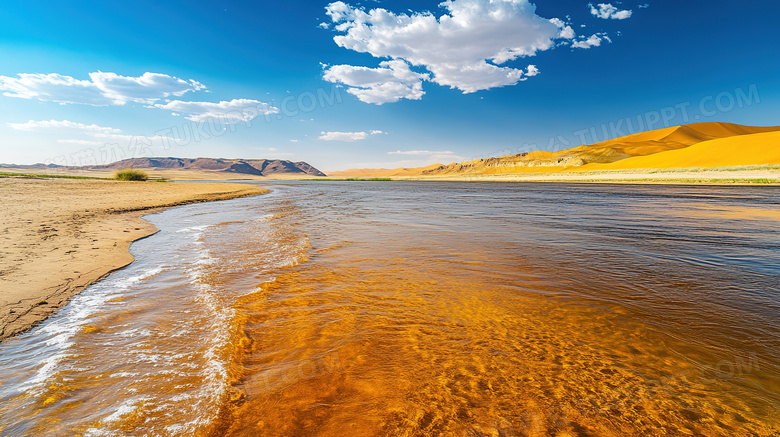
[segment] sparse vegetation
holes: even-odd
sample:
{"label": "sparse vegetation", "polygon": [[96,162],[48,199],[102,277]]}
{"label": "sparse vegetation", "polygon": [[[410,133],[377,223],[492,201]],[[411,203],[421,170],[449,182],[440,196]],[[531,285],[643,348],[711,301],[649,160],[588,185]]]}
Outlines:
{"label": "sparse vegetation", "polygon": [[93,177],[85,176],[65,175],[53,174],[40,174],[26,173],[4,172],[0,172],[0,177],[10,177],[33,178],[50,178],[73,179],[83,179],[102,180],[106,180],[106,178]]}
{"label": "sparse vegetation", "polygon": [[135,169],[123,169],[116,172],[115,179],[123,181],[146,181],[150,178],[147,173],[141,170]]}

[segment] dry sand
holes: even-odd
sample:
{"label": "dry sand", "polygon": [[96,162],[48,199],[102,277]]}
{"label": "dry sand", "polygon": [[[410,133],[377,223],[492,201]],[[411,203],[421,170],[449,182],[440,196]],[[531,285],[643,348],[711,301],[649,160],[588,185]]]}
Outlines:
{"label": "dry sand", "polygon": [[128,249],[131,242],[154,233],[158,230],[140,216],[162,208],[191,203],[227,199],[261,194],[267,191],[246,184],[129,182],[67,179],[14,178],[0,178],[0,193],[3,199],[0,216],[0,340],[22,333],[54,313],[85,287],[133,261]]}

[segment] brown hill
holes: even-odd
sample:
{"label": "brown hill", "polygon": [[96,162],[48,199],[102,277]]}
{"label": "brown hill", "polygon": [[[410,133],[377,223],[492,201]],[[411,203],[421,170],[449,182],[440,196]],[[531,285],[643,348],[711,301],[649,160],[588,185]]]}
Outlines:
{"label": "brown hill", "polygon": [[170,169],[193,170],[203,170],[260,176],[281,175],[301,175],[324,176],[326,175],[306,162],[295,162],[283,160],[248,159],[180,158],[132,158],[105,165],[85,167],[92,170],[134,168],[141,169]]}

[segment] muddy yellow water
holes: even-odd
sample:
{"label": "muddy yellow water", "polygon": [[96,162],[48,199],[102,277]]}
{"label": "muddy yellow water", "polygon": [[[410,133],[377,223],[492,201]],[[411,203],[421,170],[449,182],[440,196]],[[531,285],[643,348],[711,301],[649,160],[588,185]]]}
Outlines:
{"label": "muddy yellow water", "polygon": [[780,431],[780,190],[773,188],[386,182],[338,183],[275,184],[271,195],[174,209],[148,217],[162,232],[133,245],[136,263],[87,290],[52,319],[26,335],[0,345],[0,435],[406,436],[776,436]]}

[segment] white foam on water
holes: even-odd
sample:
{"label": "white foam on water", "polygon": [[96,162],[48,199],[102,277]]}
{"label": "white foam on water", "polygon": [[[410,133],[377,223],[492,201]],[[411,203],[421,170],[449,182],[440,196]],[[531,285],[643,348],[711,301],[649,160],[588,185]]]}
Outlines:
{"label": "white foam on water", "polygon": [[[122,420],[123,416],[132,413],[138,409],[138,404],[152,400],[150,397],[139,397],[137,398],[124,401],[114,412],[100,420],[104,424],[110,424]],[[126,435],[123,431],[114,431],[105,429],[93,428],[88,428],[85,432],[85,436],[93,437],[116,436]]]}
{"label": "white foam on water", "polygon": [[42,358],[42,364],[31,378],[16,389],[18,393],[29,392],[35,394],[40,394],[45,390],[46,382],[58,372],[60,364],[71,355],[66,351],[74,345],[73,338],[77,333],[81,332],[89,317],[101,310],[108,300],[121,296],[135,284],[155,276],[163,271],[163,267],[159,266],[129,277],[111,277],[90,287],[89,292],[85,292],[78,295],[54,318],[36,330],[32,331],[29,335],[35,337],[41,336],[44,344],[55,349],[47,358]]}

